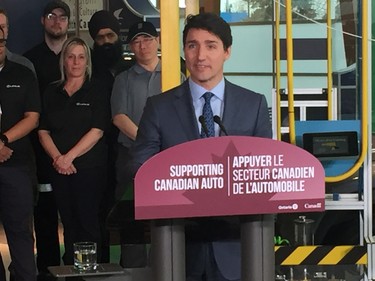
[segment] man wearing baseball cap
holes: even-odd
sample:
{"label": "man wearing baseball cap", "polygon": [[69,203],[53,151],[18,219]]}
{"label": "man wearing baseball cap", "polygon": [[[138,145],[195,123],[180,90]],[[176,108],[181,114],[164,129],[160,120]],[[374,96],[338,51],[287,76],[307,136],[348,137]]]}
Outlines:
{"label": "man wearing baseball cap", "polygon": [[[159,40],[159,36],[157,31],[153,24],[149,22],[137,22],[130,27],[126,42],[135,56],[136,64],[126,71],[121,73],[116,77],[112,93],[111,104],[113,122],[120,131],[118,138],[118,155],[116,165],[116,175],[117,180],[116,191],[117,199],[121,199],[122,195],[132,186],[132,178],[127,177],[126,167],[128,162],[130,161],[129,150],[135,139],[137,134],[138,126],[147,98],[155,95],[161,93],[161,64],[158,56]],[[142,259],[136,260],[127,258],[127,256],[134,256],[141,257],[145,250],[141,244],[126,247],[126,252],[122,255],[127,261],[121,260],[121,265],[128,267],[138,267],[142,266]],[[132,233],[127,233],[128,238],[132,240],[142,240],[143,231],[141,226],[133,230]],[[185,77],[181,74],[181,81]]]}
{"label": "man wearing baseball cap", "polygon": [[[155,28],[151,23],[145,22],[134,23],[130,28],[126,42],[129,46],[131,51],[134,55],[136,63],[130,69],[119,74],[115,80],[111,98],[111,105],[113,122],[120,132],[117,139],[116,182],[116,199],[121,200],[122,197],[131,186],[132,179],[126,177],[125,169],[126,165],[129,160],[129,149],[136,137],[138,125],[147,97],[161,93],[161,65],[158,57],[159,39],[158,34]],[[146,249],[145,245],[135,243],[132,245],[122,245],[120,264],[124,267],[128,268],[135,267],[142,267],[146,265],[147,259]],[[144,230],[142,224],[135,224],[135,227],[125,233],[127,241],[143,241]],[[129,204],[129,201],[120,201],[115,208],[120,208],[124,205]],[[126,214],[127,218],[132,214]]]}
{"label": "man wearing baseball cap", "polygon": [[158,37],[158,34],[153,24],[149,22],[140,22],[135,24],[134,24],[130,27],[126,42],[128,44],[132,42],[135,38],[141,35],[151,37]]}
{"label": "man wearing baseball cap", "polygon": [[[57,208],[51,184],[51,176],[54,171],[50,163],[50,159],[41,146],[38,138],[37,131],[33,131],[30,135],[35,153],[37,168],[38,191],[37,202],[34,211],[34,221],[37,255],[37,265],[39,273],[38,280],[47,280],[49,277],[48,266],[55,266],[60,265],[60,246],[58,232],[58,215]],[[41,21],[44,31],[44,41],[35,46],[24,54],[34,65],[38,80],[41,97],[43,95],[46,88],[51,82],[58,81],[61,77],[59,65],[60,54],[64,43],[67,38],[70,10],[68,5],[62,1],[58,0],[54,0],[47,3],[43,11]]]}
{"label": "man wearing baseball cap", "polygon": [[137,126],[141,116],[146,100],[149,96],[155,95],[161,92],[161,67],[160,60],[158,56],[159,40],[158,34],[152,23],[146,22],[139,22],[134,24],[130,27],[126,42],[129,44],[130,49],[134,54],[136,64],[128,70],[121,73],[116,77],[112,91],[111,104],[113,122],[120,131],[118,138],[119,147],[117,161],[117,189],[116,187],[117,198],[120,199],[124,192],[124,188],[129,185],[131,179],[124,178],[125,172],[123,170],[128,160],[128,156],[127,151],[135,139],[137,131]]}
{"label": "man wearing baseball cap", "polygon": [[63,12],[63,16],[65,16],[68,20],[70,17],[70,9],[68,5],[64,2],[60,0],[53,0],[55,1],[48,2],[44,9],[43,17],[44,16],[48,16],[49,14],[53,14],[55,9],[61,9]]}

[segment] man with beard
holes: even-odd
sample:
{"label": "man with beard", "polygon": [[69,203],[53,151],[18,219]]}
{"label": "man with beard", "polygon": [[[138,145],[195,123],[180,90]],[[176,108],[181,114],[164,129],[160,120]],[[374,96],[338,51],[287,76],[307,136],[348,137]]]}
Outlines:
{"label": "man with beard", "polygon": [[121,72],[131,67],[135,63],[132,61],[124,60],[123,55],[122,43],[119,37],[120,31],[120,25],[118,19],[108,11],[104,10],[100,10],[93,14],[88,24],[89,32],[94,42],[92,54],[93,76],[99,78],[107,85],[109,89],[112,89],[114,78]]}
{"label": "man with beard", "polygon": [[[52,167],[49,158],[40,144],[36,132],[33,132],[32,137],[33,145],[36,155],[38,186],[38,198],[34,213],[34,221],[36,238],[37,256],[37,264],[40,276],[44,276],[48,271],[47,266],[53,266],[60,265],[60,252],[58,232],[58,216],[56,204],[54,196],[52,192],[51,179]],[[42,96],[48,84],[61,78],[59,66],[60,53],[64,42],[67,38],[68,25],[70,14],[70,10],[68,5],[62,1],[58,0],[50,1],[45,7],[43,15],[40,19],[44,29],[44,41],[31,49],[24,54],[34,65],[38,79],[40,92]]]}
{"label": "man with beard", "polygon": [[[120,25],[116,17],[108,11],[104,10],[100,10],[93,14],[88,24],[89,32],[94,42],[92,53],[92,64],[93,70],[92,77],[102,81],[108,89],[108,92],[111,93],[115,77],[121,72],[128,69],[134,62],[123,59],[122,43],[119,38],[120,30]],[[103,196],[103,200],[101,205],[100,218],[101,219],[102,253],[100,262],[109,262],[109,233],[106,227],[106,220],[109,213],[114,204],[115,199],[114,195],[116,183],[115,164],[117,154],[116,149],[118,130],[113,124],[105,133],[108,146],[108,180],[107,187]]]}

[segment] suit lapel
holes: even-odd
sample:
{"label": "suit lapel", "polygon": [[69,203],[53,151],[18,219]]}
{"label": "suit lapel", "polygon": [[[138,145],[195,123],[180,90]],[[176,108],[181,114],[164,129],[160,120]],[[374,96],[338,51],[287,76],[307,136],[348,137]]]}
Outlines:
{"label": "suit lapel", "polygon": [[240,101],[237,97],[237,93],[232,86],[232,84],[226,80],[225,79],[225,83],[224,104],[224,109],[222,121],[223,123],[226,128],[236,127],[236,123],[240,121],[241,120],[236,120],[236,112],[237,112],[240,105]]}
{"label": "suit lapel", "polygon": [[[187,79],[178,89],[174,94],[176,98],[174,104],[181,126],[181,130],[186,133],[187,140],[194,140],[200,138],[199,132],[192,102],[192,98],[190,92]],[[174,128],[178,130],[180,128]]]}

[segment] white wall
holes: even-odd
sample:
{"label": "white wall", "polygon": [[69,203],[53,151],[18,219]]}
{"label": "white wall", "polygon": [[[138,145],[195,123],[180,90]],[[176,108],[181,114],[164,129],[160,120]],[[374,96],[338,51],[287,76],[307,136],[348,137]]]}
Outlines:
{"label": "white wall", "polygon": [[[273,80],[272,76],[273,70],[273,38],[271,25],[232,25],[233,44],[231,58],[226,62],[224,70],[227,75],[227,79],[246,88],[248,88],[266,95],[269,105],[271,104],[271,97],[273,85]],[[293,72],[300,75],[294,76],[294,88],[327,88],[327,81],[326,77],[311,77],[313,76],[300,77],[301,74],[325,74],[327,70],[327,60],[296,60],[293,64]],[[341,23],[333,24],[332,38],[333,72],[338,71],[346,68],[345,54]],[[293,38],[326,38],[327,34],[326,24],[318,24],[310,23],[308,24],[294,24],[292,28],[293,32]],[[286,61],[281,61],[281,72],[287,72]],[[281,26],[280,33],[280,38],[285,38],[285,26]],[[287,85],[285,76],[281,80],[281,87],[286,89]],[[183,25],[183,21],[180,26],[182,35]],[[233,73],[238,73],[241,75],[233,75]],[[180,55],[184,56],[182,50]]]}

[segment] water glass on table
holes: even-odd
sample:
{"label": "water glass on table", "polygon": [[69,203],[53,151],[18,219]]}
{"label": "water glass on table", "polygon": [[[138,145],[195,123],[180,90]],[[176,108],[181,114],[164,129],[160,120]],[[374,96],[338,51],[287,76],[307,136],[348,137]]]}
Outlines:
{"label": "water glass on table", "polygon": [[78,243],[74,243],[74,265],[75,269],[82,272],[95,270],[97,267],[97,246],[95,242],[76,242]]}

